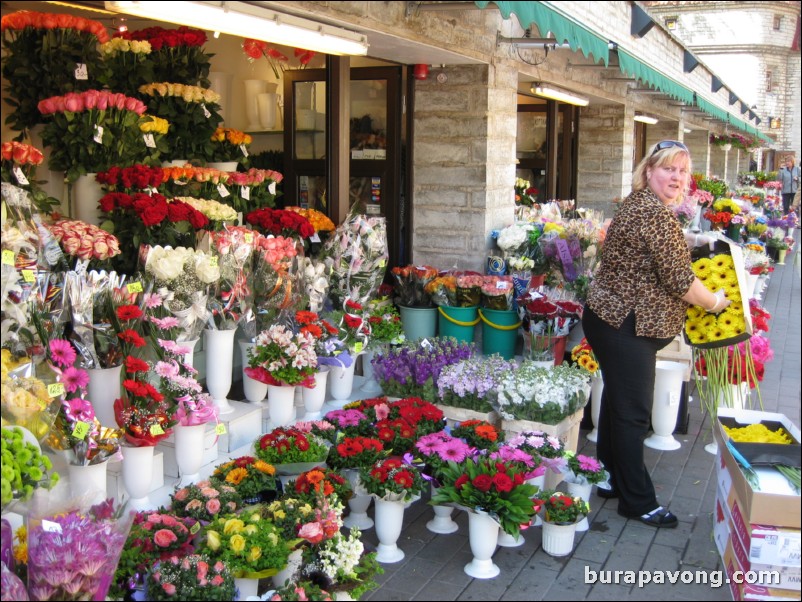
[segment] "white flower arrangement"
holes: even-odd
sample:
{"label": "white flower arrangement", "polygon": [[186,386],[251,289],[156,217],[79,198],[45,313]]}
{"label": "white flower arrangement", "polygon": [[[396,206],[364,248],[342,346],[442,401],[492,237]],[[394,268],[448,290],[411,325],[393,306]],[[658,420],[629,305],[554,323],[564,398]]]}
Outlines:
{"label": "white flower arrangement", "polygon": [[496,242],[500,249],[506,253],[514,253],[523,247],[527,242],[529,237],[529,233],[533,228],[533,224],[522,222],[516,222],[511,225],[501,230],[498,235]]}
{"label": "white flower arrangement", "polygon": [[237,220],[237,212],[233,207],[226,205],[214,200],[204,199],[200,199],[192,197],[176,197],[176,199],[185,203],[191,206],[202,213],[211,221],[216,221],[220,222],[224,221],[233,222]]}
{"label": "white flower arrangement", "polygon": [[526,360],[518,369],[506,373],[502,377],[496,393],[495,407],[503,418],[509,420],[526,420],[549,424],[556,424],[584,406],[589,398],[590,388],[590,381],[587,373],[574,366],[562,365],[551,368],[541,368],[532,362]]}
{"label": "white flower arrangement", "polygon": [[333,538],[322,543],[318,551],[321,570],[335,583],[358,579],[356,568],[359,564],[364,550],[364,546],[360,539],[361,532],[357,528],[352,528],[348,536],[338,534]]}

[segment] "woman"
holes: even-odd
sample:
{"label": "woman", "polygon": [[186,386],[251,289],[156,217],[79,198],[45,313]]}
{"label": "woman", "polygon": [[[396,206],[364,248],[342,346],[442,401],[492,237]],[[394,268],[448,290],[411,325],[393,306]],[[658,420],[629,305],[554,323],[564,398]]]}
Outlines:
{"label": "woman", "polygon": [[688,246],[671,206],[681,202],[690,182],[691,161],[688,149],[681,142],[666,140],[653,146],[634,172],[633,191],[622,203],[607,232],[601,266],[592,283],[583,318],[584,332],[599,360],[604,382],[598,440],[598,456],[610,473],[612,489],[599,491],[599,496],[619,499],[618,514],[657,527],[677,527],[677,518],[658,504],[650,476],[644,463],[643,442],[649,430],[654,388],[656,354],[681,331],[688,304],[698,305],[710,312],[719,312],[729,304],[722,289],[713,294],[694,276]]}

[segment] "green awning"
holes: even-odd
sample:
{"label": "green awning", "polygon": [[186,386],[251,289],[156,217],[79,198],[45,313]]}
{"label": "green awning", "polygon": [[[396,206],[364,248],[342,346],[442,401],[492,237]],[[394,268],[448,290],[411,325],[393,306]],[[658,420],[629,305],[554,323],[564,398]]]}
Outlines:
{"label": "green awning", "polygon": [[731,125],[759,139],[763,142],[770,143],[774,141],[761,133],[757,127],[733,115],[727,111],[716,106],[697,95],[695,101],[696,106],[711,116]]}
{"label": "green awning", "polygon": [[[509,19],[512,12],[516,15],[521,25],[526,28],[534,23],[544,37],[548,31],[553,35],[558,43],[567,43],[571,49],[575,51],[579,50],[587,58],[592,54],[596,62],[603,60],[605,65],[609,65],[609,55],[608,40],[593,32],[542,2],[532,1],[494,1],[504,19]],[[475,1],[478,7],[484,9],[491,2],[483,1]]]}
{"label": "green awning", "polygon": [[619,67],[622,73],[636,78],[640,80],[645,84],[677,100],[681,100],[687,104],[693,104],[694,100],[694,93],[689,89],[683,86],[644,63],[619,47],[618,49]]}

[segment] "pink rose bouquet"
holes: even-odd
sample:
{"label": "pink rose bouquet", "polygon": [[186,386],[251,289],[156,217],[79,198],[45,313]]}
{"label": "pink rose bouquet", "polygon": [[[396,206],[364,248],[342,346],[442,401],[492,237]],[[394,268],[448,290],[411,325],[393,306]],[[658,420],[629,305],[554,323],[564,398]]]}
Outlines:
{"label": "pink rose bouquet", "polygon": [[171,495],[172,505],[172,511],[176,516],[205,521],[210,521],[220,514],[231,513],[236,511],[242,507],[242,500],[234,487],[215,481],[208,480],[199,482],[177,490]]}
{"label": "pink rose bouquet", "polygon": [[47,227],[59,243],[65,254],[83,260],[102,262],[120,254],[119,242],[115,236],[94,225],[76,220],[61,220]]}
{"label": "pink rose bouquet", "polygon": [[195,554],[186,556],[175,555],[163,561],[148,573],[147,585],[148,599],[156,601],[181,600],[232,600],[236,591],[234,579],[231,573],[224,563],[219,560],[213,561],[205,554]]}

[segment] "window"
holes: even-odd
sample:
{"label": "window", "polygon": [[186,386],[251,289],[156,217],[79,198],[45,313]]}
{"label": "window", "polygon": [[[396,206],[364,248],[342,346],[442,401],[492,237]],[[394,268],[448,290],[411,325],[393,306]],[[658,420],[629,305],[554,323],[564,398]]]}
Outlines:
{"label": "window", "polygon": [[781,28],[783,16],[781,15],[774,15],[773,22],[773,29],[778,32]]}
{"label": "window", "polygon": [[766,70],[766,84],[765,91],[768,93],[773,92],[774,80],[774,69],[770,68]]}
{"label": "window", "polygon": [[664,18],[665,27],[669,30],[676,30],[678,23],[678,16],[670,16]]}

